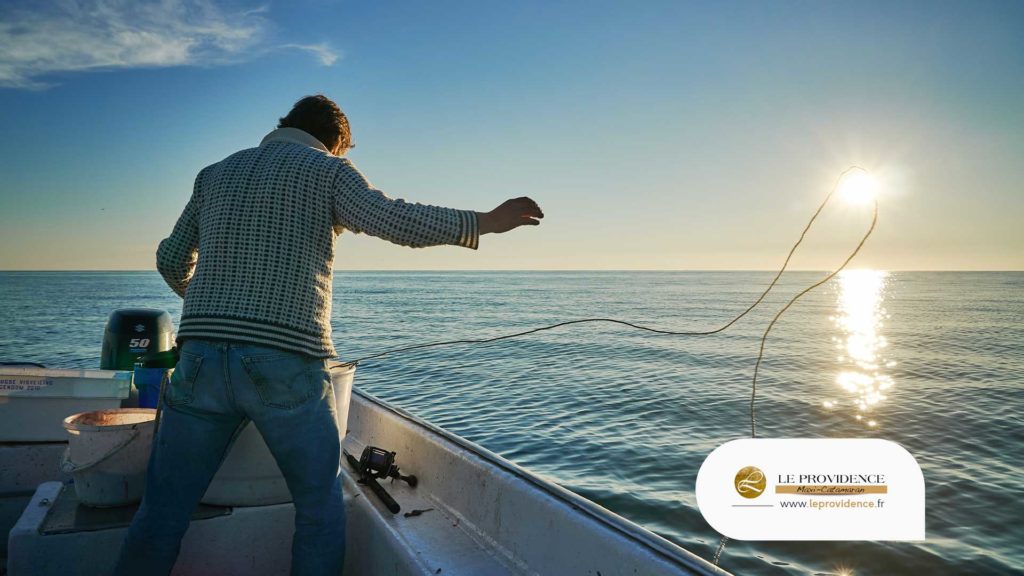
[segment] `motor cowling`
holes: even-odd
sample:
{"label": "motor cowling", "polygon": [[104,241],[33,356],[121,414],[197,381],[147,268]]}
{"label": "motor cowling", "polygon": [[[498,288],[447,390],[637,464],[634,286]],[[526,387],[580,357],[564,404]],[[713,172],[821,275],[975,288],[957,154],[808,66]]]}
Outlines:
{"label": "motor cowling", "polygon": [[108,319],[103,338],[100,368],[108,370],[133,370],[136,363],[141,357],[171,351],[174,346],[175,335],[173,322],[169,313],[163,310],[140,308],[115,310]]}

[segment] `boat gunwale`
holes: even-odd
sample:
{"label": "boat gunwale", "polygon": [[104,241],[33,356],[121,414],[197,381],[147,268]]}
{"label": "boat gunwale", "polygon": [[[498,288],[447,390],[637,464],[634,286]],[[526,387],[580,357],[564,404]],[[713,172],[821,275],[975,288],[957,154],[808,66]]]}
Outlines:
{"label": "boat gunwale", "polygon": [[730,576],[730,573],[688,550],[669,541],[663,537],[557,484],[543,479],[526,469],[475,443],[442,428],[353,385],[352,392],[363,399],[448,441],[541,490],[547,494],[581,512],[606,527],[672,562],[676,562],[697,573],[718,576]]}

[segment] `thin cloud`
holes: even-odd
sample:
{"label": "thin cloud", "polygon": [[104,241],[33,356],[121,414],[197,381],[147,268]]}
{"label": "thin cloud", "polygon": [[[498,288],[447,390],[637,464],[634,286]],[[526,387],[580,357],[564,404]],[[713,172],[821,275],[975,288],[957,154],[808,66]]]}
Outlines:
{"label": "thin cloud", "polygon": [[288,44],[282,45],[282,48],[288,48],[297,49],[309,52],[315,56],[323,66],[331,66],[340,58],[340,54],[325,42],[323,43],[307,45],[297,44]]}
{"label": "thin cloud", "polygon": [[[226,7],[212,0],[165,0],[157,2],[144,2],[129,0],[78,0],[51,4],[30,2],[19,8],[10,8],[0,24],[0,87],[30,89],[46,88],[52,84],[44,79],[53,73],[125,68],[164,67],[188,65],[216,65],[237,62],[265,51],[263,46],[272,27],[266,6]],[[338,57],[327,44],[293,46],[313,53],[323,65],[331,65]]]}

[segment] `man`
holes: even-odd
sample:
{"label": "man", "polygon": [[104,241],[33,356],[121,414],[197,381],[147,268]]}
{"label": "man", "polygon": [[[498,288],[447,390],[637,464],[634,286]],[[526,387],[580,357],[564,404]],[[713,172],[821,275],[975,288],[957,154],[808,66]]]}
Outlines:
{"label": "man", "polygon": [[362,232],[405,246],[458,245],[476,250],[480,234],[505,232],[523,225],[537,225],[544,214],[529,198],[510,199],[486,214],[392,200],[373,187],[344,155],[352,144],[347,118],[333,101],[321,95],[302,98],[258,147],[243,150],[199,171],[192,196],[170,235],[157,249],[157,267],[169,286],[185,300],[177,338],[182,355],[163,396],[164,409],[150,459],[144,499],[130,527],[118,561],[116,574],[169,574],[174,564],[191,514],[220,465],[234,435],[250,420],[259,429],[286,479],[296,510],[291,567],[293,575],[338,575],[343,565],[345,523],[339,474],[340,444],[327,359],[336,356],[331,337],[332,271],[335,240],[344,229]]}

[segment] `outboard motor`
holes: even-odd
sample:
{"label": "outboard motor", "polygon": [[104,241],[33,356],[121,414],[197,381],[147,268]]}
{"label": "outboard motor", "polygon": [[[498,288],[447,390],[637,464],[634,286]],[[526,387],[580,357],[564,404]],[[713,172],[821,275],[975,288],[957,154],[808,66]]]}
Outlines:
{"label": "outboard motor", "polygon": [[138,308],[116,310],[110,316],[104,332],[100,368],[107,370],[133,370],[137,361],[143,356],[152,355],[162,352],[169,352],[173,349],[175,336],[173,322],[169,313],[162,310]]}
{"label": "outboard motor", "polygon": [[128,399],[122,400],[121,407],[157,408],[162,386],[176,362],[175,336],[172,319],[166,311],[151,309],[123,309],[113,312],[109,318],[104,334],[101,358],[101,369],[114,370],[133,370],[133,382]]}

